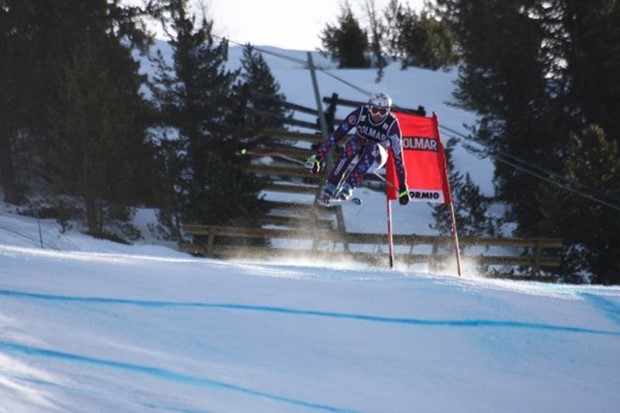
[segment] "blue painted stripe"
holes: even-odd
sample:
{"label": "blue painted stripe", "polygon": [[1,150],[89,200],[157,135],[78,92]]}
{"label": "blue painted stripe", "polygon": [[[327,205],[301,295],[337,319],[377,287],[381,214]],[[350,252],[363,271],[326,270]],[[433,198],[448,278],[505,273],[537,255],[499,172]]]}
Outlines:
{"label": "blue painted stripe", "polygon": [[251,396],[259,397],[300,407],[330,412],[343,413],[358,413],[356,411],[323,404],[294,399],[215,380],[182,374],[170,370],[159,368],[96,358],[41,348],[20,344],[0,341],[0,351],[50,358],[123,370],[147,375],[170,381],[198,386],[210,387],[242,393]]}
{"label": "blue painted stripe", "polygon": [[151,308],[183,307],[190,308],[225,309],[243,311],[253,311],[302,316],[320,317],[382,323],[422,326],[439,326],[468,328],[477,327],[504,328],[513,328],[562,332],[616,336],[620,336],[620,331],[609,331],[562,325],[505,320],[489,320],[481,319],[459,320],[434,320],[411,318],[389,317],[361,314],[329,312],[312,310],[305,310],[281,307],[220,303],[182,302],[123,299],[99,297],[80,297],[34,293],[6,290],[0,290],[0,296],[41,300],[72,302],[87,304],[109,304],[126,305]]}
{"label": "blue painted stripe", "polygon": [[620,326],[620,303],[613,301],[610,299],[603,296],[586,293],[582,293],[581,295],[584,300],[592,305],[607,317]]}
{"label": "blue painted stripe", "polygon": [[31,377],[25,375],[13,374],[2,371],[2,376],[21,383],[49,388],[66,394],[69,393],[77,394],[81,396],[85,395],[94,398],[118,401],[146,408],[179,413],[209,413],[209,411],[202,409],[200,410],[174,407],[152,402],[136,400],[129,400],[121,395],[114,395],[106,394],[100,389],[87,389],[69,385]]}

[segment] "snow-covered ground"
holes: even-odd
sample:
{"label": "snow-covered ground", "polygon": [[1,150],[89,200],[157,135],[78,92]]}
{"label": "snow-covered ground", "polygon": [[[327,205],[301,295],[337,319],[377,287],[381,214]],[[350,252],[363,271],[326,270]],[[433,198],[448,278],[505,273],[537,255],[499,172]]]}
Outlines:
{"label": "snow-covered ground", "polygon": [[[13,208],[3,204],[0,210],[0,413],[82,412],[413,412],[616,413],[620,402],[620,288],[548,284],[484,279],[467,272],[464,277],[415,271],[408,268],[393,270],[306,260],[259,262],[223,261],[191,258],[149,238],[131,246],[91,239],[75,230],[61,233],[57,223],[18,215]],[[386,89],[400,106],[415,107],[420,103],[455,130],[472,116],[445,105],[454,73],[411,70],[403,72],[390,66],[384,83],[375,86],[373,71],[334,71],[340,76],[370,90]],[[312,105],[309,72],[290,61],[272,68],[290,102]],[[368,190],[363,206],[345,212],[351,230],[385,231],[385,198]],[[425,233],[430,223],[425,203],[394,208],[395,232]],[[483,189],[490,189],[490,165],[461,151],[456,156],[464,171],[477,172]],[[321,92],[326,95],[340,91],[320,74]],[[143,229],[153,218],[152,211],[139,211],[137,222]],[[338,92],[343,98],[360,99],[364,96]],[[409,76],[396,82],[391,76]]]}
{"label": "snow-covered ground", "polygon": [[42,249],[36,220],[7,213],[0,216],[0,413],[77,412],[493,412],[617,412],[620,401],[620,288],[539,284],[420,273],[316,262],[229,262],[192,258],[164,247],[144,245],[128,246],[92,239],[76,233],[61,234],[55,221],[42,221]]}

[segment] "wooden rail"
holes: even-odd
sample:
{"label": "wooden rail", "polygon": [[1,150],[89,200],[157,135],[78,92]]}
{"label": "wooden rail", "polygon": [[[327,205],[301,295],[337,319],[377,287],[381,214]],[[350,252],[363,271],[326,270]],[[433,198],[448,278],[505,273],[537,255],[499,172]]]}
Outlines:
{"label": "wooden rail", "polygon": [[247,170],[256,174],[272,176],[289,177],[297,177],[310,179],[314,180],[318,182],[318,177],[312,175],[308,173],[305,169],[300,166],[267,165],[261,164],[251,164],[246,167]]}
{"label": "wooden rail", "polygon": [[[387,244],[385,234],[351,233],[344,234],[323,229],[323,225],[316,225],[311,229],[274,229],[195,225],[188,224],[184,226],[184,233],[193,237],[193,243],[180,244],[180,249],[194,254],[212,257],[232,257],[236,256],[251,257],[319,257],[325,259],[340,259],[347,258],[379,265],[386,264],[386,254],[378,251]],[[542,269],[559,267],[560,261],[557,250],[562,247],[562,241],[557,239],[493,238],[459,237],[463,259],[474,258],[479,265],[494,266],[523,267],[529,268],[530,277],[539,277]],[[410,264],[415,263],[428,263],[433,267],[439,263],[453,260],[452,239],[446,236],[427,236],[394,234],[395,260]],[[500,249],[510,249],[511,253],[500,255],[476,253],[471,250],[475,247],[492,247]],[[308,246],[299,248],[299,243],[283,242],[277,247],[272,246],[275,240],[291,240],[308,241]],[[268,245],[260,247],[253,246],[252,240],[266,240]],[[314,246],[322,244],[330,245],[328,249]],[[428,251],[413,251],[425,248]]]}

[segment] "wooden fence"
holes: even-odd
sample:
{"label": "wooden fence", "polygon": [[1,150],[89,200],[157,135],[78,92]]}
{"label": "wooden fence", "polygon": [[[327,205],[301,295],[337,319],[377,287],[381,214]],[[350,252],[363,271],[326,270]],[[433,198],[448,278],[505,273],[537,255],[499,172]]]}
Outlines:
{"label": "wooden fence", "polygon": [[[185,225],[184,230],[185,234],[193,238],[193,242],[181,244],[179,249],[193,254],[210,257],[225,258],[260,258],[279,257],[320,259],[328,261],[346,259],[387,267],[386,234],[342,233],[332,231],[316,226],[312,229],[281,229],[249,228],[197,225]],[[510,276],[514,278],[543,279],[544,270],[556,268],[560,265],[558,250],[563,246],[560,239],[535,239],[459,237],[462,259],[466,262],[475,262],[477,272],[484,271],[490,276]],[[435,270],[448,267],[455,261],[451,237],[394,234],[395,261],[410,264],[428,264],[429,268]]]}

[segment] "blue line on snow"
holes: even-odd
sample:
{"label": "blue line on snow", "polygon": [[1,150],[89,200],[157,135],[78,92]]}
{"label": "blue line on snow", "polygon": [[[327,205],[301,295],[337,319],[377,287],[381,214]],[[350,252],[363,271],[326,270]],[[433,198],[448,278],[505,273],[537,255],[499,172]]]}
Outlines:
{"label": "blue line on snow", "polygon": [[275,401],[303,407],[331,412],[344,413],[357,413],[355,411],[322,404],[307,402],[264,392],[219,381],[187,375],[165,369],[96,358],[84,356],[52,350],[25,345],[0,341],[0,351],[10,352],[44,357],[83,363],[124,370],[148,375],[171,381],[190,384],[192,385],[214,387],[243,393],[247,395],[261,397]]}
{"label": "blue line on snow", "polygon": [[586,293],[582,293],[581,295],[587,302],[591,304],[609,318],[617,324],[620,325],[620,304],[602,296]]}
{"label": "blue line on snow", "polygon": [[[100,398],[108,399],[112,398],[115,400],[125,401],[125,399],[107,395],[98,389],[88,389],[80,388],[36,378],[25,376],[27,375],[12,374],[4,372],[3,371],[2,376],[7,377],[13,380],[30,385],[35,385],[43,387],[51,388],[63,393],[70,393],[89,396],[95,398]],[[207,410],[191,410],[179,408],[152,403],[133,400],[129,400],[125,403],[152,409],[158,409],[162,411],[167,411],[181,413],[209,413]]]}
{"label": "blue line on snow", "polygon": [[99,297],[80,297],[44,294],[5,290],[0,290],[0,296],[55,301],[74,302],[88,304],[114,304],[153,308],[179,307],[238,310],[243,311],[255,311],[304,316],[310,316],[384,323],[425,326],[470,327],[493,327],[516,328],[562,332],[620,336],[620,331],[608,331],[577,327],[539,323],[533,323],[517,321],[508,321],[475,319],[471,320],[430,320],[410,318],[399,318],[347,313],[340,313],[311,310],[303,310],[281,307],[218,303],[182,302],[137,300]]}

